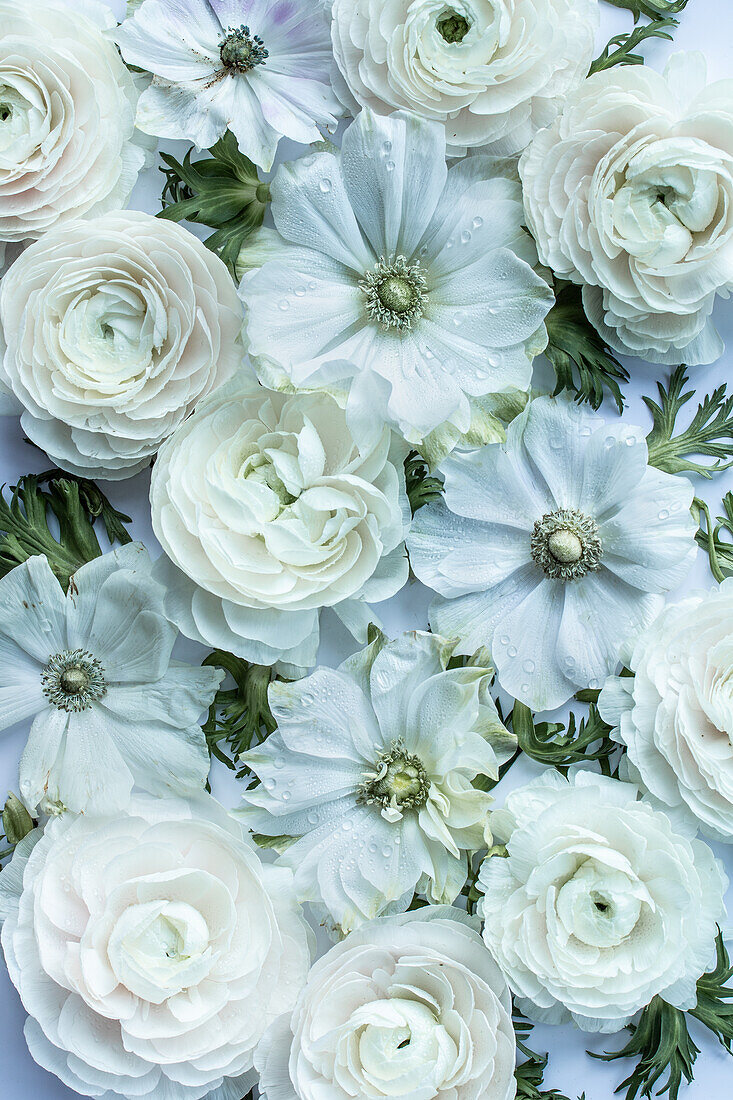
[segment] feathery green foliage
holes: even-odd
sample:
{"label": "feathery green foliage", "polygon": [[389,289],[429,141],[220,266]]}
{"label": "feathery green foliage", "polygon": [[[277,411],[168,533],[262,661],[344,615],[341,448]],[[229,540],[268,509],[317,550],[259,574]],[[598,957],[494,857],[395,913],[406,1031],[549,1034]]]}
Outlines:
{"label": "feathery green foliage", "polygon": [[206,225],[216,230],[205,242],[208,248],[217,253],[233,272],[237,258],[244,242],[251,233],[261,226],[270,196],[269,184],[261,181],[255,165],[240,152],[235,136],[229,130],[209,151],[210,157],[191,162],[192,147],[181,162],[162,152],[161,157],[167,167],[161,170],[167,178],[161,197],[163,206],[157,217],[178,222],[185,220]]}
{"label": "feathery green foliage", "polygon": [[[216,650],[203,660],[203,665],[221,668],[234,679],[234,688],[220,688],[210,708],[207,720],[203,727],[210,753],[232,770],[237,771],[240,755],[254,745],[261,743],[277,728],[268,701],[268,687],[276,677],[272,668],[253,664],[224,651]],[[241,778],[250,772],[241,766],[236,778]]]}
{"label": "feathery green foliage", "polygon": [[557,382],[553,397],[565,390],[572,392],[578,402],[587,402],[595,409],[599,408],[607,391],[616,403],[619,413],[623,411],[624,401],[621,386],[629,380],[629,374],[614,356],[599,334],[587,319],[583,309],[581,289],[571,284],[565,284],[557,291],[556,302],[546,319],[549,342],[545,354],[553,367]]}
{"label": "feathery green foliage", "polygon": [[560,723],[535,723],[532,713],[526,705],[516,701],[511,716],[511,728],[517,737],[520,749],[532,759],[546,766],[551,766],[564,773],[572,764],[599,761],[604,774],[610,774],[610,756],[621,747],[609,737],[611,729],[602,719],[595,704],[591,704],[587,718],[582,719],[578,726],[574,713],[570,714],[567,729]]}
{"label": "feathery green foliage", "polygon": [[429,465],[420,453],[414,450],[407,455],[404,464],[406,485],[412,516],[423,506],[437,500],[441,499],[443,491],[443,485],[439,478],[431,475]]}
{"label": "feathery green foliage", "polygon": [[[93,482],[58,470],[51,470],[41,474],[21,477],[17,485],[12,487],[9,501],[0,491],[0,578],[33,555],[45,554],[52,570],[66,591],[70,576],[86,563],[100,556],[102,552],[94,525],[101,518],[109,543],[127,544],[132,540],[125,526],[131,523],[130,517],[118,512]],[[54,521],[59,530],[56,535],[50,526]]]}
{"label": "feathery green foliage", "polygon": [[[650,464],[669,473],[694,473],[709,479],[715,474],[729,468],[733,463],[733,396],[728,396],[725,382],[703,398],[688,427],[675,434],[677,417],[684,406],[696,393],[691,389],[685,390],[688,380],[685,366],[680,366],[673,372],[666,390],[663,383],[657,382],[660,400],[659,405],[649,397],[642,398],[652,414],[653,427],[647,438]],[[714,462],[702,463],[691,461],[692,456],[713,458]]]}
{"label": "feathery green foliage", "polygon": [[640,44],[651,38],[659,38],[673,41],[673,35],[669,32],[671,28],[676,28],[678,24],[676,20],[669,18],[659,18],[649,23],[636,26],[632,31],[621,33],[611,38],[601,54],[593,61],[588,76],[618,65],[644,65],[644,55],[633,52]]}

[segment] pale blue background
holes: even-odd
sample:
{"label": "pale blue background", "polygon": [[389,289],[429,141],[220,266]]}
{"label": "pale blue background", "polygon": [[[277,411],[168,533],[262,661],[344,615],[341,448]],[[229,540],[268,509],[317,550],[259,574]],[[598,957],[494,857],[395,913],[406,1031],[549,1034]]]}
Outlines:
{"label": "pale blue background", "polygon": [[[587,1100],[611,1100],[615,1086],[628,1074],[631,1065],[621,1061],[609,1066],[587,1058],[586,1047],[597,1052],[624,1045],[615,1036],[596,1040],[569,1027],[534,1029],[534,1049],[552,1051],[545,1087],[556,1087],[573,1100],[585,1089]],[[0,1038],[3,1059],[0,1095],[4,1100],[68,1100],[76,1095],[32,1062],[22,1035],[24,1013],[4,967],[0,963]],[[675,45],[652,42],[645,51],[653,67],[661,67],[666,56],[676,48],[700,49],[707,53],[712,78],[729,77],[733,71],[733,12],[729,0],[691,0],[682,17]],[[733,1062],[703,1029],[693,1024],[691,1031],[701,1051],[695,1071],[696,1080],[682,1095],[685,1100],[723,1100],[733,1094]],[[19,475],[48,468],[48,461],[25,443],[15,418],[0,419],[0,483],[12,483]],[[159,551],[151,531],[147,495],[149,475],[144,474],[107,487],[113,504],[134,517],[133,531],[155,554]],[[379,610],[389,632],[426,627],[429,596],[419,583],[414,583]],[[702,396],[731,375],[733,357],[733,311],[729,302],[718,306],[717,319],[729,349],[720,363],[694,371],[693,380]],[[629,404],[627,422],[648,426],[651,421],[640,395],[654,393],[656,370],[638,361],[628,361],[634,379],[627,389]],[[0,796],[17,786],[17,764],[25,742],[26,726],[19,726],[0,735]],[[354,644],[339,623],[331,616],[326,620],[321,662],[336,665],[354,649]],[[153,168],[140,180],[131,205],[154,213],[158,211],[162,176]],[[603,20],[599,48],[614,34],[631,27],[631,15],[601,2]],[[216,761],[213,779],[214,793],[227,805],[234,806],[240,795],[236,783]],[[715,511],[725,490],[733,487],[733,472],[696,486]],[[504,781],[505,788],[520,784],[540,769],[522,760]],[[712,583],[703,553],[683,591]],[[190,642],[181,643],[179,655],[199,661],[205,652]],[[733,879],[733,854],[723,846],[716,846],[717,853],[726,863],[729,875]],[[105,0],[119,18],[124,13],[124,0]],[[167,142],[164,147],[182,154],[185,145]],[[285,160],[297,152],[295,145],[285,149]],[[537,372],[538,383],[548,376],[540,366]],[[729,908],[733,917],[733,892],[729,892]],[[615,415],[613,408],[606,409],[609,419]],[[64,0],[73,8],[75,0]],[[32,5],[33,0],[17,0]]]}

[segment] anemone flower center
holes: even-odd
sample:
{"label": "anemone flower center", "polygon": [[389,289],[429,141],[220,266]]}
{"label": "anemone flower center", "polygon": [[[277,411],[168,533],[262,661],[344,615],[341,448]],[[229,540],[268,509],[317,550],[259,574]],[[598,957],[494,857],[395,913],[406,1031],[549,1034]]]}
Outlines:
{"label": "anemone flower center", "polygon": [[251,34],[248,26],[243,25],[238,28],[229,28],[220,45],[220,57],[225,70],[233,74],[244,74],[254,69],[257,65],[264,64],[269,56],[269,52],[264,46],[264,42],[259,36]]}
{"label": "anemone flower center", "polygon": [[371,272],[367,272],[359,285],[366,298],[367,311],[371,318],[377,321],[386,329],[410,330],[414,321],[422,317],[427,299],[427,283],[418,261],[411,263],[402,255],[390,262],[380,259]]}
{"label": "anemone flower center", "polygon": [[593,519],[574,509],[561,509],[555,512],[547,514],[535,523],[531,541],[531,554],[533,559],[551,579],[574,580],[599,569],[603,550],[597,525]]}
{"label": "anemone flower center", "polygon": [[366,774],[357,799],[362,804],[381,806],[383,815],[389,820],[399,820],[406,810],[423,808],[428,799],[430,783],[425,767],[419,757],[408,753],[402,741],[395,741],[389,748],[380,754],[375,763],[375,770]]}
{"label": "anemone flower center", "polygon": [[83,650],[65,650],[51,657],[41,675],[42,689],[51,704],[62,710],[69,712],[79,712],[87,709],[106,694],[107,688],[104,669],[100,662],[91,654]]}

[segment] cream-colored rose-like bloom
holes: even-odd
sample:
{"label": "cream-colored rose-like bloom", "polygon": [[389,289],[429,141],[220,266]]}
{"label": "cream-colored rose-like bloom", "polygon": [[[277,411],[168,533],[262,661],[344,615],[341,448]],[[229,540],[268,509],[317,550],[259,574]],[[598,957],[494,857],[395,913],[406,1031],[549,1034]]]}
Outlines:
{"label": "cream-colored rose-like bloom", "polygon": [[56,223],[125,206],[144,161],[144,151],[134,137],[134,122],[138,95],[133,79],[105,32],[116,25],[108,6],[93,0],[74,0],[73,5],[55,0],[29,4],[0,0],[0,242],[37,238]]}
{"label": "cream-colored rose-like bloom", "polygon": [[533,1020],[555,1024],[572,1018],[582,1030],[616,1032],[657,995],[683,1011],[697,1003],[697,981],[713,959],[717,925],[726,913],[723,898],[728,883],[722,867],[706,844],[681,834],[667,815],[639,800],[636,787],[586,771],[577,771],[566,779],[553,770],[508,795],[504,809],[491,814],[490,823],[495,839],[506,841],[507,858],[489,856],[482,866],[478,882],[486,894],[480,904],[486,945],[502,968],[522,1012]]}
{"label": "cream-colored rose-like bloom", "polygon": [[32,1057],[74,1091],[87,1096],[157,1100],[239,1100],[253,1084],[253,1051],[267,1027],[282,1013],[291,1011],[309,972],[312,936],[296,903],[288,871],[264,865],[231,817],[213,800],[204,795],[194,802],[137,797],[126,814],[104,817],[65,814],[30,834],[17,848],[11,864],[0,876],[2,943],[9,972],[29,1015],[24,1032]]}
{"label": "cream-colored rose-like bloom", "polygon": [[610,677],[598,700],[603,718],[615,727],[613,736],[627,746],[627,761],[631,776],[666,806],[688,809],[709,836],[733,842],[733,641],[733,578],[707,594],[694,593],[679,604],[667,606],[621,655],[625,665],[635,673],[633,677]]}
{"label": "cream-colored rose-like bloom", "polygon": [[157,574],[169,590],[165,610],[185,635],[211,647],[222,648],[262,665],[280,661],[301,672],[314,664],[319,638],[319,611],[331,606],[361,638],[374,617],[364,602],[380,602],[394,595],[408,579],[404,538],[410,519],[402,466],[403,450],[391,458],[393,443],[390,431],[382,426],[355,439],[336,400],[325,393],[287,395],[263,389],[252,376],[243,374],[208,399],[162,448],[152,474],[151,501],[154,530],[166,554],[158,563]]}
{"label": "cream-colored rose-like bloom", "polygon": [[268,1100],[377,1100],[386,1097],[412,1100],[512,1100],[517,1090],[514,1076],[515,1046],[509,994],[503,976],[481,941],[474,920],[458,909],[431,905],[416,912],[375,920],[347,937],[314,965],[292,1015],[280,1018],[265,1035],[256,1054],[261,1094]]}
{"label": "cream-colored rose-like bloom", "polygon": [[646,67],[620,66],[595,74],[570,96],[560,119],[537,136],[520,161],[528,220],[542,260],[559,275],[583,286],[585,312],[606,341],[619,351],[666,365],[711,363],[725,350],[710,317],[717,295],[728,296],[733,283],[733,82],[708,83],[704,55],[689,53],[672,56],[662,77]]}
{"label": "cream-colored rose-like bloom", "polygon": [[521,151],[540,127],[549,125],[560,109],[562,98],[585,78],[593,58],[595,32],[599,24],[598,0],[392,0],[333,0],[332,44],[342,78],[335,89],[348,106],[366,106],[383,115],[401,108],[444,123],[449,150],[457,155],[469,148],[490,145],[496,153],[511,154]]}
{"label": "cream-colored rose-like bloom", "polygon": [[0,318],[7,347],[1,376],[23,406],[21,424],[28,437],[65,470],[86,476],[122,479],[146,467],[162,442],[183,422],[202,398],[229,378],[243,357],[239,334],[241,310],[234,285],[223,262],[182,226],[136,211],[108,213],[96,219],[57,228],[25,250],[3,280],[0,290]]}

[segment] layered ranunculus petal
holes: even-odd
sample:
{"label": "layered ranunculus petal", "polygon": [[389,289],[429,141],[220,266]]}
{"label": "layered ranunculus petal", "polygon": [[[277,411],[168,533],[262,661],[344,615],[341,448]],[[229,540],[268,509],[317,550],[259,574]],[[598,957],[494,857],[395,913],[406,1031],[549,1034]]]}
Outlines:
{"label": "layered ranunculus petal", "polygon": [[615,1032],[657,995],[682,1010],[696,1005],[696,983],[709,963],[728,881],[708,845],[675,831],[667,815],[638,800],[638,791],[631,785],[581,770],[566,778],[550,771],[510,794],[503,809],[492,814],[492,829],[507,846],[507,858],[488,857],[480,870],[485,943],[504,972],[523,1012],[533,1019],[557,1024],[571,1017],[584,1031]]}
{"label": "layered ranunculus petal", "polygon": [[0,890],[2,942],[9,968],[29,1015],[25,1035],[35,1060],[81,1094],[180,1100],[238,1096],[253,1083],[253,1053],[266,1027],[284,1012],[291,1011],[307,976],[312,936],[295,901],[291,877],[284,870],[263,866],[238,825],[203,792],[196,801],[135,797],[126,813],[108,816],[62,814],[19,845],[11,874],[3,872]]}

